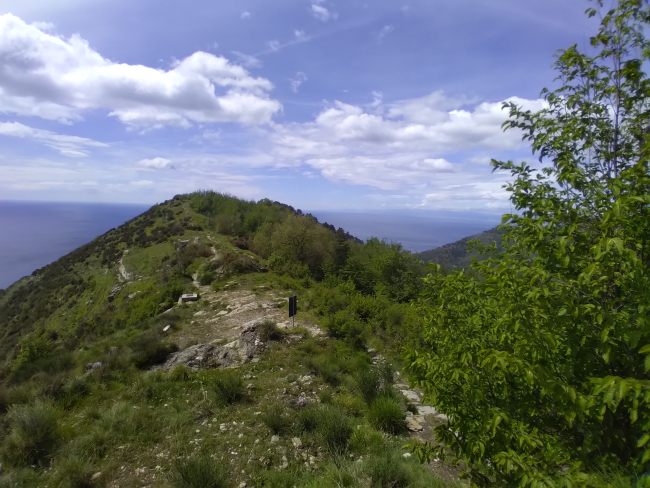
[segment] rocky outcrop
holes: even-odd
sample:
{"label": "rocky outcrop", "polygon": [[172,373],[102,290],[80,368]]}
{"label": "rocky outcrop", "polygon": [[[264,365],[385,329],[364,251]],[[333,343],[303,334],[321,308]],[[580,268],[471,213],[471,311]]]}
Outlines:
{"label": "rocky outcrop", "polygon": [[182,351],[175,353],[167,359],[167,361],[158,368],[168,370],[180,365],[184,365],[191,369],[196,370],[203,368],[211,369],[216,368],[226,368],[238,366],[241,361],[240,357],[236,350],[229,348],[213,344],[200,344],[189,347]]}
{"label": "rocky outcrop", "polygon": [[236,367],[246,360],[253,360],[267,346],[260,336],[259,329],[270,317],[263,317],[251,321],[245,324],[241,333],[239,339],[225,346],[214,344],[202,344],[194,345],[173,354],[161,365],[155,368],[168,370],[178,365],[183,365],[191,369],[196,370],[203,368],[207,369]]}

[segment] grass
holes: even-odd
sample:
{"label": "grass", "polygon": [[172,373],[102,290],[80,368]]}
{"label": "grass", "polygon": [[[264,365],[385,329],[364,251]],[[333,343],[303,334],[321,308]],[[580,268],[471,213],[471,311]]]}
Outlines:
{"label": "grass", "polygon": [[59,434],[57,430],[57,411],[49,404],[40,401],[32,405],[15,405],[9,408],[7,418],[11,432],[4,441],[2,451],[2,457],[13,465],[20,467],[44,463],[56,448],[56,444],[59,440]]}
{"label": "grass", "polygon": [[401,405],[393,398],[386,396],[380,396],[375,399],[370,406],[368,413],[368,422],[375,428],[394,435],[400,434],[406,432],[406,425],[404,419],[405,415]]}
{"label": "grass", "polygon": [[175,461],[169,477],[169,482],[175,488],[228,488],[230,485],[230,481],[227,467],[205,455]]}
{"label": "grass", "polygon": [[330,405],[322,405],[318,413],[317,431],[325,448],[332,454],[342,454],[347,450],[349,441],[353,431],[348,417],[339,409]]}
{"label": "grass", "polygon": [[290,421],[283,406],[279,404],[273,404],[262,414],[261,418],[264,423],[271,431],[274,435],[284,435],[289,429],[290,425]]}
{"label": "grass", "polygon": [[213,380],[213,390],[217,402],[222,405],[230,405],[242,401],[244,397],[245,393],[244,383],[241,375],[236,372],[227,371],[222,373]]}

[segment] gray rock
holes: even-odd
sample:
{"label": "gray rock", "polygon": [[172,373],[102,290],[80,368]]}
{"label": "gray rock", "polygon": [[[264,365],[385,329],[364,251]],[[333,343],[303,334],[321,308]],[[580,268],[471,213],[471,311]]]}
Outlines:
{"label": "gray rock", "polygon": [[171,325],[168,325],[166,326],[161,330],[165,333],[169,331],[171,327]]}
{"label": "gray rock", "polygon": [[296,402],[296,406],[299,407],[303,407],[307,406],[308,403],[306,398],[303,396],[299,396]]}
{"label": "gray rock", "polygon": [[214,344],[198,344],[173,354],[166,360],[164,364],[156,369],[163,369],[168,370],[178,365],[184,365],[193,370],[197,370],[200,368],[210,369],[222,367],[232,367],[240,365],[240,358],[235,350]]}
{"label": "gray rock", "polygon": [[87,363],[85,368],[88,371],[94,370],[99,368],[104,365],[102,361],[98,361],[98,362],[91,363]]}
{"label": "gray rock", "polygon": [[273,435],[271,439],[271,443],[275,443],[279,442],[280,439],[278,435]]}
{"label": "gray rock", "polygon": [[92,475],[91,480],[94,481],[95,481],[101,477],[102,473],[100,472],[96,472],[96,473]]}
{"label": "gray rock", "polygon": [[271,317],[262,317],[248,322],[243,325],[243,330],[238,341],[238,347],[243,358],[251,359],[259,353],[264,350],[266,346],[264,342],[260,339],[258,331],[260,325]]}
{"label": "gray rock", "polygon": [[300,439],[296,437],[295,437],[293,438],[292,439],[292,443],[295,448],[300,448],[302,445],[302,443]]}

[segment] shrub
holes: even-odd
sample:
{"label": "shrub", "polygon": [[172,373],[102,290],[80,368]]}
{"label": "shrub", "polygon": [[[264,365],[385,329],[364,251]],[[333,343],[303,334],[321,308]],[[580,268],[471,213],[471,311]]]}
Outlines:
{"label": "shrub", "polygon": [[333,398],[333,404],[341,408],[348,414],[352,416],[360,416],[364,410],[365,406],[364,402],[360,398],[349,393],[342,393]]}
{"label": "shrub", "polygon": [[371,456],[365,464],[365,471],[367,475],[371,480],[371,486],[374,488],[404,488],[408,487],[413,479],[413,473],[405,460],[394,451],[390,450],[389,451]]}
{"label": "shrub", "polygon": [[399,434],[405,431],[406,427],[404,419],[404,413],[400,404],[395,399],[385,396],[380,396],[373,401],[368,412],[368,420],[373,427],[391,434]]}
{"label": "shrub", "polygon": [[311,407],[300,409],[297,415],[296,424],[296,430],[300,433],[308,433],[312,432],[317,429],[318,423],[318,409]]}
{"label": "shrub", "polygon": [[8,409],[8,420],[10,428],[10,433],[3,443],[2,457],[15,466],[26,466],[34,464],[39,464],[47,459],[56,446],[59,437],[57,431],[57,415],[55,409],[47,403],[38,402],[33,405],[14,405]]}
{"label": "shrub", "polygon": [[291,424],[285,413],[285,409],[280,404],[273,404],[262,414],[262,420],[273,433],[273,434],[280,435],[285,434]]}
{"label": "shrub", "polygon": [[271,319],[267,319],[258,326],[257,331],[259,337],[261,341],[267,342],[270,340],[280,340],[282,337],[282,332],[278,329],[275,321]]}
{"label": "shrub", "polygon": [[215,272],[209,271],[205,271],[199,276],[199,280],[200,285],[205,286],[209,285],[215,280],[216,276]]}
{"label": "shrub", "polygon": [[308,364],[312,372],[318,375],[326,382],[334,386],[338,385],[340,382],[340,376],[341,372],[340,367],[336,358],[333,354],[322,354],[312,359],[308,359]]}
{"label": "shrub", "polygon": [[362,454],[369,452],[375,453],[380,451],[385,447],[384,434],[378,431],[362,425],[361,427],[354,430],[350,440],[350,448],[357,453]]}
{"label": "shrub", "polygon": [[169,355],[178,350],[178,345],[167,343],[156,330],[151,332],[142,334],[135,339],[131,345],[135,365],[140,369],[145,369],[165,361]]}
{"label": "shrub", "polygon": [[171,472],[168,477],[171,485],[175,488],[228,488],[230,485],[230,479],[226,466],[204,455],[187,459],[180,459],[175,461]]}
{"label": "shrub", "polygon": [[381,386],[379,374],[375,368],[368,368],[358,373],[355,378],[360,392],[366,403],[370,404],[377,396],[381,390]]}
{"label": "shrub", "polygon": [[335,454],[341,454],[347,450],[349,440],[352,434],[352,428],[346,415],[338,408],[328,405],[322,405],[319,410],[317,431],[324,445],[329,452]]}
{"label": "shrub", "polygon": [[91,488],[96,485],[91,478],[93,474],[87,462],[81,458],[76,456],[66,456],[58,463],[56,477],[59,485],[68,488]]}
{"label": "shrub", "polygon": [[243,380],[240,375],[234,372],[223,372],[214,380],[213,389],[217,402],[222,405],[234,404],[240,401],[244,398],[244,387]]}
{"label": "shrub", "polygon": [[186,365],[180,364],[171,369],[168,376],[171,381],[182,382],[190,381],[189,380],[192,376],[192,372]]}

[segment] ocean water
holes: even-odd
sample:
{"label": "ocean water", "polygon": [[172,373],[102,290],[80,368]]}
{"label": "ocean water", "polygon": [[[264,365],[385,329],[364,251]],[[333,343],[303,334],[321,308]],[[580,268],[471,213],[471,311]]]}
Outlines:
{"label": "ocean water", "polygon": [[[17,202],[0,202],[0,289],[8,287],[17,280],[50,263],[117,226],[146,211],[150,207],[142,205]],[[405,212],[351,212],[311,211],[319,220],[341,228],[363,240],[373,237],[401,243],[405,249],[415,252],[431,249],[492,228],[499,223],[499,216],[455,213]]]}
{"label": "ocean water", "polygon": [[499,224],[501,220],[500,215],[471,213],[418,211],[353,212],[312,211],[311,213],[320,221],[342,228],[351,234],[363,240],[374,237],[388,241],[401,243],[405,249],[414,252],[420,252],[441,246],[458,240],[493,228]]}
{"label": "ocean water", "polygon": [[19,279],[54,261],[111,229],[120,225],[147,210],[149,206],[135,205],[22,202],[0,202],[0,289],[7,287]]}

